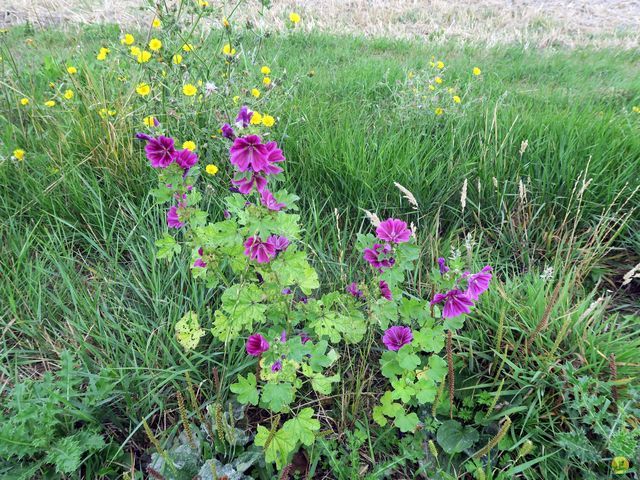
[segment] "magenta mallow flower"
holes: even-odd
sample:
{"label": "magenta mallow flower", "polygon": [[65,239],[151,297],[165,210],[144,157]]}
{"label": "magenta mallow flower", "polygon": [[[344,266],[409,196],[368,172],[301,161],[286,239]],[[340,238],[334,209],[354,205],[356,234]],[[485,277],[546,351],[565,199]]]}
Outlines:
{"label": "magenta mallow flower", "polygon": [[266,154],[266,164],[263,169],[264,173],[270,175],[274,175],[282,172],[284,170],[282,168],[274,164],[285,161],[285,158],[282,153],[281,149],[278,148],[276,142],[271,141],[265,144]]}
{"label": "magenta mallow flower", "polygon": [[384,344],[389,350],[396,351],[403,347],[403,346],[412,342],[413,338],[412,332],[409,327],[401,326],[394,326],[387,329],[384,333],[382,340]]}
{"label": "magenta mallow flower", "polygon": [[253,260],[257,260],[258,263],[267,263],[276,255],[276,248],[270,241],[264,242],[262,241],[259,236],[251,236],[244,243],[245,251],[244,249],[244,254]]}
{"label": "magenta mallow flower", "polygon": [[246,343],[246,350],[249,355],[255,356],[259,356],[263,353],[269,350],[269,344],[263,336],[259,334],[254,334],[249,336]]}
{"label": "magenta mallow flower", "polygon": [[271,369],[272,372],[278,372],[282,370],[282,361],[280,360],[278,360],[272,364]]}
{"label": "magenta mallow flower", "polygon": [[221,132],[223,137],[230,139],[234,139],[235,135],[233,128],[227,123],[226,123],[221,126]]}
{"label": "magenta mallow flower", "polygon": [[474,303],[465,292],[457,289],[453,289],[444,294],[440,293],[436,294],[430,304],[432,305],[439,304],[444,302],[443,317],[448,318],[453,318],[463,314],[467,314],[470,313],[470,307],[473,307]]}
{"label": "magenta mallow flower", "polygon": [[259,190],[261,194],[261,202],[263,206],[270,210],[275,211],[279,211],[286,207],[286,204],[277,201],[273,195],[271,191],[265,188],[261,191]]}
{"label": "magenta mallow flower", "polygon": [[239,171],[243,172],[251,169],[256,172],[262,171],[267,164],[267,150],[266,146],[262,144],[259,136],[255,135],[249,135],[245,137],[239,137],[235,139],[233,144],[230,149],[230,161],[237,167]]}
{"label": "magenta mallow flower", "polygon": [[392,294],[388,284],[386,281],[381,280],[380,279],[379,284],[380,293],[382,297],[388,300],[392,300]]}
{"label": "magenta mallow flower", "polygon": [[357,283],[353,282],[347,286],[346,289],[347,293],[351,294],[353,297],[358,298],[363,298],[364,294],[363,294],[362,290],[359,289]]}
{"label": "magenta mallow flower", "polygon": [[441,257],[437,259],[437,261],[439,265],[439,270],[441,275],[442,275],[446,274],[449,270],[449,268],[446,264],[446,262],[445,258]]}
{"label": "magenta mallow flower", "polygon": [[489,284],[492,278],[492,273],[491,275],[492,267],[490,266],[485,266],[479,273],[468,275],[468,285],[466,293],[471,300],[477,300],[479,296],[489,288]]}
{"label": "magenta mallow flower", "polygon": [[395,263],[395,259],[389,256],[392,249],[390,244],[379,244],[375,243],[372,248],[366,248],[363,252],[363,258],[380,272],[383,272],[385,268],[391,268]]}
{"label": "magenta mallow flower", "polygon": [[196,164],[198,160],[198,155],[188,149],[183,149],[175,151],[174,156],[175,161],[182,169],[187,170]]}
{"label": "magenta mallow flower", "polygon": [[242,106],[236,118],[236,124],[240,127],[244,128],[248,126],[250,122],[253,112],[249,110],[247,106]]}
{"label": "magenta mallow flower", "polygon": [[267,239],[267,243],[268,243],[274,246],[276,252],[285,252],[288,247],[290,243],[289,239],[283,236],[272,235]]}
{"label": "magenta mallow flower", "polygon": [[[205,268],[207,264],[202,260],[204,259],[200,258],[199,258],[195,260],[193,265],[194,267]],[[198,250],[198,254],[202,257],[203,255],[203,249],[201,246]]]}
{"label": "magenta mallow flower", "polygon": [[172,206],[167,213],[167,224],[169,228],[173,228],[177,229],[183,227],[184,223],[180,221],[178,213],[178,206]]}
{"label": "magenta mallow flower", "polygon": [[376,234],[378,238],[396,244],[408,242],[411,236],[411,230],[407,229],[407,224],[402,220],[390,218],[380,223],[376,229]]}
{"label": "magenta mallow flower", "polygon": [[174,160],[175,147],[173,138],[167,137],[161,135],[156,138],[152,138],[147,141],[147,145],[145,147],[145,153],[150,162],[151,166],[155,168],[165,168],[171,164]]}
{"label": "magenta mallow flower", "polygon": [[253,173],[249,176],[243,176],[236,179],[232,179],[232,183],[236,186],[239,192],[245,195],[251,193],[254,186],[258,192],[263,192],[266,188],[267,183],[267,179],[259,174]]}

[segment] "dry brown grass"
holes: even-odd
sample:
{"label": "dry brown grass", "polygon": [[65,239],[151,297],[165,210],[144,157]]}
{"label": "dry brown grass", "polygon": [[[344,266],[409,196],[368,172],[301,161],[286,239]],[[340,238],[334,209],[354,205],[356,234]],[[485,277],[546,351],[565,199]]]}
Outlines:
{"label": "dry brown grass", "polygon": [[[285,27],[289,11],[296,11],[304,18],[299,27],[308,30],[314,29],[338,33],[347,33],[404,38],[441,39],[455,38],[470,41],[480,41],[491,45],[517,42],[532,47],[564,46],[569,47],[591,45],[599,47],[614,46],[625,48],[637,48],[640,44],[640,0],[479,0],[475,1],[445,0],[274,0],[272,7],[261,16],[259,1],[249,0],[233,16],[235,22],[250,21],[260,29],[280,29]],[[130,26],[147,25],[154,13],[144,0],[4,0],[5,5],[0,11],[0,25],[9,25],[28,21],[42,25],[62,25],[81,22],[110,22]],[[236,2],[211,0],[211,5],[228,13]]]}

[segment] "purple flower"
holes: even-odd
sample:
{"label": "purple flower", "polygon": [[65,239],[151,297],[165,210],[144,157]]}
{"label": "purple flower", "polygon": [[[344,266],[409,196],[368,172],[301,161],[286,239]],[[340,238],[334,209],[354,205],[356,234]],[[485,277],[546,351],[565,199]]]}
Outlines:
{"label": "purple flower", "polygon": [[227,123],[226,123],[222,125],[221,130],[222,136],[229,139],[234,139],[235,137],[235,133],[232,127]]}
{"label": "purple flower", "polygon": [[380,223],[376,230],[376,236],[382,240],[398,244],[408,242],[411,236],[411,231],[407,228],[407,224],[402,220],[390,218]]}
{"label": "purple flower", "polygon": [[286,330],[283,330],[280,337],[280,341],[281,343],[285,343],[287,339]]}
{"label": "purple flower", "polygon": [[251,236],[244,243],[245,248],[244,253],[247,256],[258,261],[258,263],[267,263],[275,256],[276,250],[275,246],[269,242],[264,242],[257,236]]}
{"label": "purple flower", "polygon": [[311,339],[305,332],[301,332],[300,335],[302,343],[304,344],[311,340]]}
{"label": "purple flower", "polygon": [[[199,258],[195,260],[193,266],[196,267],[205,268],[207,264],[203,260],[202,258]],[[201,246],[198,250],[198,254],[202,257],[203,253],[203,249]]]}
{"label": "purple flower", "polygon": [[388,300],[392,300],[392,295],[391,291],[387,282],[383,280],[379,280],[379,287],[382,298],[383,297]]}
{"label": "purple flower", "polygon": [[346,291],[353,296],[360,299],[364,297],[362,290],[359,289],[357,283],[353,282],[346,287]]}
{"label": "purple flower", "polygon": [[281,360],[278,360],[272,364],[271,369],[272,372],[278,372],[282,370],[282,364]]}
{"label": "purple flower", "polygon": [[281,290],[281,294],[284,295],[288,295],[292,293],[292,290],[290,288],[286,287]]}
{"label": "purple flower", "polygon": [[231,214],[228,210],[224,210],[223,212],[223,216],[226,220],[227,219],[231,218]]}
{"label": "purple flower", "polygon": [[135,138],[141,140],[149,141],[153,140],[153,137],[147,134],[142,132],[139,132],[135,134]]}
{"label": "purple flower", "polygon": [[384,333],[382,340],[384,344],[389,350],[396,351],[400,349],[403,346],[412,342],[413,338],[412,332],[409,327],[401,326],[394,326],[387,329]]}
{"label": "purple flower", "polygon": [[393,266],[395,262],[395,259],[390,257],[391,249],[391,245],[387,244],[376,244],[372,248],[368,248],[363,251],[363,258],[381,273],[383,272],[385,268],[389,268]]}
{"label": "purple flower", "polygon": [[263,206],[270,210],[275,211],[279,211],[287,206],[286,204],[278,202],[270,191],[266,188],[259,192],[261,193],[261,202]]}
{"label": "purple flower", "polygon": [[266,178],[256,173],[252,173],[250,177],[245,176],[235,179],[231,179],[232,183],[236,186],[239,192],[246,195],[250,193],[255,185],[257,192],[263,192],[266,188],[267,182]]}
{"label": "purple flower", "polygon": [[276,252],[285,252],[291,242],[285,236],[271,235],[267,240],[267,243],[271,244],[275,248]]}
{"label": "purple flower", "polygon": [[167,213],[167,224],[169,228],[173,228],[177,229],[183,227],[184,223],[180,221],[177,209],[177,206],[172,206]]}
{"label": "purple flower", "polygon": [[175,161],[179,166],[185,170],[187,170],[197,163],[199,157],[195,153],[187,149],[184,149],[175,151],[173,156]]}
{"label": "purple flower", "polygon": [[246,350],[249,355],[255,356],[259,356],[265,352],[269,349],[269,344],[263,336],[259,334],[254,334],[249,336],[246,343]]}
{"label": "purple flower", "polygon": [[147,145],[143,148],[152,167],[157,168],[166,168],[173,163],[174,158],[173,155],[176,152],[173,138],[163,136],[159,134],[158,138],[152,138],[147,141]]}
{"label": "purple flower", "polygon": [[265,144],[266,152],[266,164],[263,169],[264,173],[269,175],[281,173],[283,169],[275,164],[286,160],[282,153],[281,149],[277,148],[277,143],[272,141]]}
{"label": "purple flower", "polygon": [[247,127],[250,123],[251,118],[253,114],[253,112],[249,110],[247,106],[242,106],[236,118],[236,124],[241,127],[243,128]]}
{"label": "purple flower", "polygon": [[470,308],[474,305],[472,300],[468,297],[466,293],[457,289],[453,289],[444,294],[440,293],[436,294],[430,304],[433,305],[444,302],[443,315],[446,318],[453,318],[466,313],[466,314],[470,313]]}
{"label": "purple flower", "polygon": [[243,172],[250,169],[256,172],[264,171],[263,170],[267,164],[266,156],[267,152],[266,146],[262,144],[259,136],[255,135],[250,135],[246,137],[239,137],[235,139],[233,144],[230,149],[231,163],[235,165],[239,171]]}
{"label": "purple flower", "polygon": [[489,284],[492,278],[492,273],[491,275],[492,267],[490,266],[485,266],[479,273],[473,274],[468,277],[468,285],[466,293],[471,300],[477,300],[479,296],[489,288]]}
{"label": "purple flower", "polygon": [[439,265],[440,274],[443,275],[447,273],[450,270],[448,266],[446,266],[446,262],[445,258],[441,257],[437,259],[437,261]]}

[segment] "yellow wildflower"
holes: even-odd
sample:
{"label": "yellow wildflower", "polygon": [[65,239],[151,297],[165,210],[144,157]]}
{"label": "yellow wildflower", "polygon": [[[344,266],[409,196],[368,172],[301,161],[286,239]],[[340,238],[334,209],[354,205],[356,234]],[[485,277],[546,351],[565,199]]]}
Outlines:
{"label": "yellow wildflower", "polygon": [[28,105],[30,101],[28,98],[25,97],[21,99],[20,102],[21,105],[24,106]]}
{"label": "yellow wildflower", "polygon": [[127,33],[121,40],[121,44],[126,45],[132,45],[135,41],[134,36],[131,34]]}
{"label": "yellow wildflower", "polygon": [[151,87],[146,83],[142,82],[143,83],[139,83],[136,87],[136,91],[139,95],[144,96],[148,95],[151,91]]}
{"label": "yellow wildflower", "polygon": [[74,97],[74,93],[72,90],[68,89],[64,92],[64,94],[63,95],[65,99],[69,100],[73,98]]}
{"label": "yellow wildflower", "polygon": [[216,174],[219,170],[217,166],[213,164],[208,164],[205,168],[206,173],[213,176],[216,175]]}
{"label": "yellow wildflower", "polygon": [[434,112],[438,116],[442,115],[444,112],[443,108],[437,107]]}
{"label": "yellow wildflower", "polygon": [[73,66],[68,66],[67,68],[67,72],[71,75],[76,74],[77,72],[77,68]]}
{"label": "yellow wildflower", "polygon": [[254,111],[252,116],[251,117],[250,123],[256,125],[260,125],[258,124],[262,123],[262,115],[258,112],[256,112]]}
{"label": "yellow wildflower", "polygon": [[256,97],[254,98],[259,98],[261,94],[261,93],[258,89],[254,88],[251,91],[252,96]]}
{"label": "yellow wildflower", "polygon": [[230,28],[230,24],[227,18],[225,17],[223,17],[222,20],[222,24],[224,28]]}
{"label": "yellow wildflower", "polygon": [[54,107],[56,104],[57,103],[53,100],[49,100],[44,103],[45,106],[50,107]]}
{"label": "yellow wildflower", "polygon": [[457,104],[461,103],[461,98],[459,96],[455,95],[454,94],[453,99],[454,103],[458,103]]}
{"label": "yellow wildflower", "polygon": [[234,104],[238,104],[239,100],[240,100],[240,96],[237,95],[232,98]]}
{"label": "yellow wildflower", "polygon": [[174,54],[172,58],[172,63],[179,66],[180,62],[181,64],[183,59],[182,55],[178,54]]}
{"label": "yellow wildflower", "polygon": [[161,28],[162,24],[160,20],[161,19],[155,18],[154,19],[152,22],[152,27],[157,29]]}
{"label": "yellow wildflower", "polygon": [[265,114],[262,119],[262,121],[263,125],[267,127],[271,127],[275,124],[275,120],[273,116]]}
{"label": "yellow wildflower", "polygon": [[438,84],[442,84],[443,81],[441,77],[437,76],[436,78],[435,76],[435,82]]}
{"label": "yellow wildflower", "polygon": [[192,44],[188,43],[182,46],[182,50],[186,52],[190,52],[194,50],[194,48]]}
{"label": "yellow wildflower", "polygon": [[300,15],[294,12],[291,12],[289,15],[289,20],[294,24],[296,24],[300,22]]}
{"label": "yellow wildflower", "polygon": [[271,84],[271,80],[270,77],[264,77],[263,80],[263,84],[267,86]]}
{"label": "yellow wildflower", "polygon": [[197,92],[197,87],[192,84],[187,84],[183,86],[183,94],[187,96],[194,96]]}
{"label": "yellow wildflower", "polygon": [[154,127],[155,125],[155,120],[154,116],[150,116],[152,115],[148,116],[143,119],[143,123],[148,127]]}
{"label": "yellow wildflower", "polygon": [[436,64],[436,68],[439,69],[443,69],[445,65],[444,64],[442,61],[438,61]]}
{"label": "yellow wildflower", "polygon": [[235,55],[236,51],[230,44],[225,44],[222,50],[222,53],[229,56]]}
{"label": "yellow wildflower", "polygon": [[183,149],[187,149],[188,150],[193,151],[196,149],[196,145],[195,142],[189,140],[184,142],[183,141],[182,147]]}
{"label": "yellow wildflower", "polygon": [[151,58],[152,54],[148,51],[144,50],[138,54],[137,59],[138,63],[144,63],[148,62]]}
{"label": "yellow wildflower", "polygon": [[474,67],[472,71],[473,75],[477,76],[481,74],[481,69],[477,67]]}
{"label": "yellow wildflower", "polygon": [[265,75],[269,75],[271,73],[271,69],[267,66],[263,66],[261,69],[261,73]]}
{"label": "yellow wildflower", "polygon": [[25,151],[22,149],[15,149],[13,152],[13,158],[14,156],[17,160],[21,161],[23,160],[25,155]]}
{"label": "yellow wildflower", "polygon": [[162,47],[162,43],[159,39],[155,38],[152,38],[149,42],[149,48],[153,51],[159,51]]}

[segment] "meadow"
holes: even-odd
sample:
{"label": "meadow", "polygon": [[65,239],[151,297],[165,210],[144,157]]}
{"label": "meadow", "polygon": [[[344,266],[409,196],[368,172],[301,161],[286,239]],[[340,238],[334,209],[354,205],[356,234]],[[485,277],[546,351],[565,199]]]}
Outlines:
{"label": "meadow", "polygon": [[[639,458],[640,238],[640,52],[621,49],[533,49],[517,44],[493,46],[452,41],[424,42],[300,32],[292,21],[288,32],[270,32],[218,21],[213,29],[199,29],[200,12],[166,12],[157,28],[129,32],[115,25],[90,25],[62,30],[15,26],[0,34],[0,306],[0,478],[318,478],[487,478],[635,478]],[[229,191],[235,173],[228,148],[246,132],[277,142],[285,157],[274,194],[287,203],[287,211],[245,203],[241,193]],[[491,284],[470,312],[454,321],[432,301],[436,293],[457,288],[485,266],[492,266]],[[379,219],[403,219],[412,238],[388,243],[397,255],[393,268],[374,270],[363,259],[363,249],[372,245]],[[151,168],[138,134],[175,137],[175,147],[196,152],[199,164],[184,170]],[[265,266],[243,253],[245,237],[267,230],[293,242]],[[411,325],[414,339],[394,350],[382,338],[393,324]],[[272,348],[252,350],[246,340],[259,333]],[[167,204],[176,197],[181,214],[167,224]],[[253,111],[253,121],[234,123],[243,104]],[[374,291],[387,282],[392,300]],[[234,128],[233,138],[224,138],[223,123]]]}

